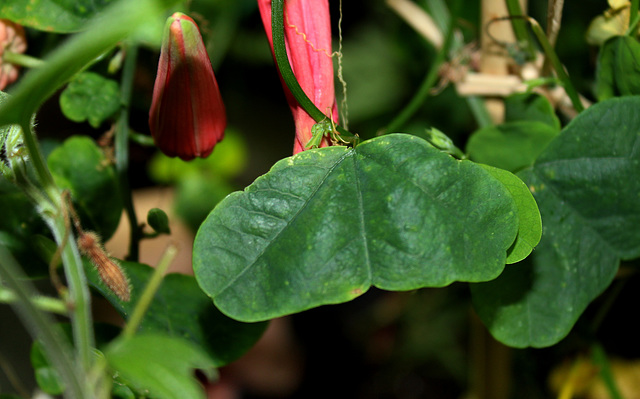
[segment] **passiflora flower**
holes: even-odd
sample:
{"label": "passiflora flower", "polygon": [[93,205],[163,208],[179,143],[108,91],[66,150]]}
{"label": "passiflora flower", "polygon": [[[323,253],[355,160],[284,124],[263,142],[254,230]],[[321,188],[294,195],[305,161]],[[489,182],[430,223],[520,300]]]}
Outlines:
{"label": "passiflora flower", "polygon": [[150,129],[156,146],[165,154],[172,157],[177,156],[184,160],[190,160],[196,157],[206,157],[212,152],[215,145],[223,138],[226,125],[225,109],[214,73],[199,30],[194,20],[182,13],[174,13],[166,22],[149,118]]}
{"label": "passiflora flower", "polygon": [[[331,26],[328,0],[287,0],[284,5],[285,41],[290,63],[295,76],[304,92],[318,108],[336,123],[338,122],[338,115],[335,96],[331,40]],[[316,123],[297,102],[286,86],[283,84],[289,105],[293,114],[296,131],[296,137],[294,143],[294,154],[303,151],[312,136],[312,127]],[[258,0],[261,17],[273,52],[273,43],[271,27],[271,0]],[[323,138],[319,146],[326,146],[331,144],[327,138]]]}
{"label": "passiflora flower", "polygon": [[6,86],[15,81],[18,77],[19,67],[4,60],[4,56],[5,52],[21,53],[25,52],[27,47],[24,28],[21,26],[9,20],[4,19],[0,19],[0,90],[3,90]]}

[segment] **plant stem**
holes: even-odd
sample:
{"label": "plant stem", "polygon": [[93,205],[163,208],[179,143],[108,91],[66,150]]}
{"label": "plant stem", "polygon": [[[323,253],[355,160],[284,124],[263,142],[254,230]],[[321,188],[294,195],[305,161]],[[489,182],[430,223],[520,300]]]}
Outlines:
{"label": "plant stem", "polygon": [[445,61],[449,51],[453,38],[453,33],[455,29],[455,22],[460,3],[460,0],[454,2],[451,12],[450,23],[448,27],[444,42],[435,59],[427,73],[418,90],[408,104],[404,108],[383,130],[383,134],[395,132],[403,126],[419,109],[429,95],[431,89],[435,84],[439,76],[440,67]]}
{"label": "plant stem", "polygon": [[536,55],[529,39],[529,36],[525,22],[520,17],[524,16],[520,4],[519,0],[506,0],[506,4],[510,15],[517,18],[511,18],[511,21],[514,34],[519,47],[522,46],[523,49],[527,56],[527,60],[535,60]]}
{"label": "plant stem", "polygon": [[12,64],[30,68],[38,67],[44,64],[43,60],[21,53],[17,53],[9,51],[5,51],[3,54],[3,58],[4,62],[7,62]]}
{"label": "plant stem", "polygon": [[592,357],[593,361],[598,367],[600,371],[600,375],[607,389],[609,394],[612,399],[624,399],[620,393],[611,370],[610,364],[606,354],[604,350],[600,344],[594,344],[592,347]]}
{"label": "plant stem", "polygon": [[[637,25],[638,19],[638,15],[640,0],[631,0],[630,9],[629,31],[632,31],[635,26]],[[631,33],[626,33],[629,34]]]}
{"label": "plant stem", "polygon": [[[284,82],[300,106],[318,123],[329,118],[321,111],[317,107],[309,98],[299,84],[293,72],[288,58],[285,41],[284,28],[284,0],[272,0],[272,32],[274,55],[278,69]],[[340,135],[341,139],[355,145],[359,142],[358,136],[348,131],[341,126],[336,125],[336,129]]]}
{"label": "plant stem", "polygon": [[572,83],[567,73],[542,29],[535,19],[528,17],[523,17],[529,22],[536,37],[542,47],[545,54],[550,61],[568,96],[569,97],[574,108],[578,113],[582,112],[584,108],[580,100],[579,95]]}
{"label": "plant stem", "polygon": [[[35,307],[42,311],[63,315],[67,315],[68,311],[64,302],[59,299],[45,296],[33,296],[31,301]],[[0,303],[12,304],[18,301],[18,296],[12,291],[0,286]]]}
{"label": "plant stem", "polygon": [[168,268],[177,254],[177,248],[171,244],[165,251],[160,261],[156,267],[133,311],[121,335],[126,338],[132,338],[139,326],[161,283]]}
{"label": "plant stem", "polygon": [[136,45],[129,44],[126,49],[127,52],[123,70],[121,86],[121,100],[122,106],[118,120],[115,141],[115,165],[119,181],[120,189],[125,210],[130,226],[130,235],[128,259],[134,261],[139,260],[139,244],[142,236],[142,232],[138,223],[133,202],[131,189],[128,175],[129,161],[129,109],[133,87],[133,81],[137,58],[138,49]]}
{"label": "plant stem", "polygon": [[49,360],[56,368],[66,387],[68,397],[80,399],[91,397],[89,387],[81,380],[84,375],[78,364],[74,365],[72,360],[71,349],[65,340],[59,327],[49,315],[43,312],[35,306],[31,299],[35,296],[35,291],[11,255],[4,247],[0,246],[0,275],[5,283],[15,294],[19,301],[12,304],[17,314],[34,338],[42,341]]}

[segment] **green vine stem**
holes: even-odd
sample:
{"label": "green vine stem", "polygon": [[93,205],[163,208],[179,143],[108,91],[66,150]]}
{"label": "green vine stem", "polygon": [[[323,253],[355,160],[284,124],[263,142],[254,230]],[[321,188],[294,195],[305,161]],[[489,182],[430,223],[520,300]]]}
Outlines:
{"label": "green vine stem", "polygon": [[564,67],[558,57],[555,51],[548,40],[546,35],[537,21],[531,17],[525,16],[511,16],[509,17],[503,17],[494,19],[492,22],[496,22],[515,18],[519,18],[523,19],[529,23],[536,38],[540,44],[547,58],[551,63],[575,110],[579,113],[583,111],[584,109],[578,93],[572,83]]}
{"label": "green vine stem", "polygon": [[[35,295],[30,298],[33,305],[41,311],[53,313],[66,316],[68,311],[65,303],[59,299],[51,297],[39,295]],[[0,285],[0,303],[11,304],[16,303],[19,299],[15,292]]]}
{"label": "green vine stem", "polygon": [[[274,54],[275,60],[283,80],[298,103],[316,122],[320,122],[328,118],[323,112],[319,110],[304,92],[294,75],[288,58],[285,41],[284,30],[284,0],[272,0],[272,31]],[[358,136],[348,131],[341,126],[336,125],[336,129],[343,141],[356,145],[359,141]]]}
{"label": "green vine stem", "polygon": [[129,338],[133,337],[154,297],[163,279],[165,274],[177,253],[177,248],[171,244],[165,251],[154,271],[136,305],[122,333],[122,337]]}
{"label": "green vine stem", "polygon": [[42,341],[49,360],[56,368],[66,387],[68,398],[90,398],[90,387],[82,381],[83,375],[78,364],[74,365],[71,349],[63,337],[62,332],[54,320],[36,306],[31,299],[35,297],[35,290],[30,284],[11,255],[4,247],[0,245],[0,276],[9,289],[14,293],[18,300],[12,305],[19,316],[34,338]]}
{"label": "green vine stem", "polygon": [[10,51],[5,51],[3,54],[3,61],[16,65],[24,67],[32,68],[41,66],[45,63],[42,60],[25,54],[12,52]]}
{"label": "green vine stem", "polygon": [[[527,60],[534,60],[536,57],[535,51],[529,40],[529,36],[525,22],[520,18],[512,18],[511,21],[514,34],[519,47],[522,47],[527,56]],[[520,0],[506,0],[507,9],[510,15],[516,17],[523,17],[524,15],[520,5]]]}
{"label": "green vine stem", "polygon": [[129,109],[133,87],[133,81],[137,59],[138,47],[134,44],[129,44],[125,47],[126,55],[122,76],[121,87],[121,100],[122,106],[118,120],[115,138],[115,163],[126,214],[130,225],[130,235],[128,259],[134,261],[138,261],[139,257],[139,244],[142,236],[142,232],[137,220],[128,176],[129,168]]}
{"label": "green vine stem", "polygon": [[457,17],[460,4],[460,0],[456,0],[453,4],[451,11],[450,21],[443,45],[437,54],[435,59],[428,71],[418,90],[410,101],[398,115],[389,123],[387,127],[383,129],[383,134],[395,132],[403,126],[419,109],[429,95],[431,90],[434,86],[438,79],[441,66],[446,59],[453,41],[455,26],[455,22]]}

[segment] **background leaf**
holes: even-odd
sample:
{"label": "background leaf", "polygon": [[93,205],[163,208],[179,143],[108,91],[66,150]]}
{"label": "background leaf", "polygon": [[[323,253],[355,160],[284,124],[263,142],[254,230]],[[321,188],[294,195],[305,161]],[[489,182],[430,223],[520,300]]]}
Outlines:
{"label": "background leaf", "polygon": [[534,121],[543,122],[560,131],[561,125],[553,107],[547,98],[536,93],[516,93],[505,98],[505,122],[526,121]]}
{"label": "background leaf", "polygon": [[[208,297],[200,290],[193,276],[174,273],[166,275],[140,326],[139,333],[165,333],[169,335],[186,339],[197,346],[212,359],[214,366],[220,367],[238,358],[254,345],[266,328],[267,323],[242,323],[226,317],[215,308]],[[87,274],[90,281],[115,307],[117,311],[127,320],[133,310],[153,271],[149,266],[132,262],[120,262],[127,275],[131,286],[131,301],[123,302],[101,283],[94,267],[86,263]]]}
{"label": "background leaf", "polygon": [[82,220],[84,229],[96,231],[105,241],[114,234],[119,222],[123,207],[118,184],[113,166],[93,140],[84,136],[75,136],[68,139],[51,153],[47,162],[56,183],[60,188],[70,190],[77,211]]}
{"label": "background leaf", "polygon": [[85,22],[114,0],[3,0],[0,6],[0,18],[6,18],[25,26],[40,30],[55,32],[70,32],[80,30]]}
{"label": "background leaf", "polygon": [[626,97],[612,99],[592,106],[573,120],[561,134],[536,161],[535,166],[518,174],[532,190],[541,212],[543,224],[543,237],[531,258],[522,264],[509,267],[497,280],[472,286],[473,301],[478,313],[496,338],[509,345],[519,347],[531,346],[540,347],[555,344],[567,334],[587,305],[609,285],[617,272],[620,259],[630,259],[640,256],[640,183],[637,178],[640,174],[640,116],[636,111],[640,105],[640,97]]}
{"label": "background leaf", "polygon": [[517,122],[509,122],[498,125],[486,127],[474,132],[467,143],[466,150],[470,158],[474,161],[486,164],[510,171],[515,172],[532,164],[536,158],[544,149],[551,140],[557,136],[558,130],[547,123],[535,121],[521,121]]}
{"label": "background leaf", "polygon": [[365,292],[371,285],[388,290],[409,290],[427,286],[443,286],[455,281],[485,281],[496,277],[504,267],[507,250],[515,240],[518,224],[514,201],[506,188],[481,167],[469,161],[458,161],[436,149],[420,138],[395,133],[367,141],[354,148],[332,147],[307,151],[281,161],[244,191],[231,194],[214,209],[198,232],[194,246],[194,271],[200,285],[222,311],[240,320],[251,321],[267,319],[325,304],[348,301]]}
{"label": "background leaf", "polygon": [[198,383],[193,373],[193,369],[203,369],[208,375],[212,374],[213,363],[207,356],[191,343],[177,337],[171,337],[155,334],[140,334],[128,339],[119,339],[110,344],[105,351],[105,355],[110,365],[124,378],[140,389],[148,390],[151,397],[164,399],[205,398],[204,390]]}
{"label": "background leaf", "polygon": [[59,100],[61,109],[65,116],[69,119],[76,122],[81,122],[88,121],[92,127],[97,128],[120,108],[120,90],[117,82],[113,80],[105,78],[97,73],[88,72],[84,72],[75,77],[68,85],[61,94]]}

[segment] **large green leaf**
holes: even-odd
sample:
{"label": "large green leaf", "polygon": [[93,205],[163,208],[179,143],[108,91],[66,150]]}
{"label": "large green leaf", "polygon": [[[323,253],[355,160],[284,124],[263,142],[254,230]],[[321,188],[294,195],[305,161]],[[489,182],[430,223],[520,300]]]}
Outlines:
{"label": "large green leaf", "polygon": [[210,376],[214,373],[212,361],[206,355],[190,342],[180,338],[156,334],[140,334],[130,338],[122,338],[115,341],[106,348],[105,355],[109,364],[123,378],[139,389],[146,390],[150,393],[150,397],[164,399],[205,398],[204,389],[198,384],[192,369],[200,369]]}
{"label": "large green leaf", "polygon": [[248,321],[263,320],[321,305],[348,301],[362,294],[371,286],[389,290],[409,290],[427,286],[444,286],[454,281],[485,281],[495,278],[504,268],[507,251],[514,241],[518,228],[516,205],[508,190],[485,169],[469,161],[456,160],[415,136],[395,134],[372,139],[352,149],[337,147],[309,150],[281,161],[244,191],[231,194],[212,211],[198,232],[194,245],[194,270],[199,284],[223,312],[237,319]]}
{"label": "large green leaf", "polygon": [[532,257],[523,264],[511,266],[497,280],[472,286],[473,300],[480,316],[496,338],[505,343],[516,347],[533,346],[538,347],[552,345],[564,337],[590,302],[609,286],[617,271],[620,259],[630,259],[640,256],[640,154],[640,97],[626,97],[612,99],[592,106],[576,118],[536,161],[534,166],[520,174],[533,192],[541,212],[543,224],[543,237]]}
{"label": "large green leaf", "polygon": [[[226,317],[215,308],[208,297],[200,290],[193,276],[173,273],[165,276],[163,281],[140,326],[139,333],[165,333],[171,336],[184,338],[196,345],[213,360],[215,366],[220,367],[238,358],[254,345],[266,328],[267,323],[242,323]],[[149,266],[132,262],[120,262],[126,272],[131,286],[131,301],[123,302],[100,282],[96,270],[87,264],[87,273],[89,280],[114,306],[119,313],[127,320],[154,270]]]}
{"label": "large green leaf", "polygon": [[36,29],[54,32],[70,32],[79,30],[87,20],[103,9],[107,5],[113,2],[113,0],[3,0],[0,6],[0,18],[5,18]]}
{"label": "large green leaf", "polygon": [[123,207],[118,184],[113,166],[93,140],[84,136],[75,136],[66,140],[63,145],[55,149],[48,158],[48,165],[55,180],[59,187],[70,190],[76,209],[82,220],[85,229],[97,231],[105,241],[116,231],[121,215]]}

